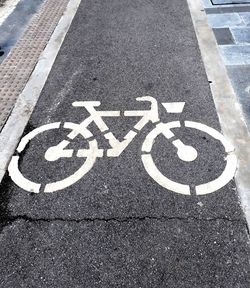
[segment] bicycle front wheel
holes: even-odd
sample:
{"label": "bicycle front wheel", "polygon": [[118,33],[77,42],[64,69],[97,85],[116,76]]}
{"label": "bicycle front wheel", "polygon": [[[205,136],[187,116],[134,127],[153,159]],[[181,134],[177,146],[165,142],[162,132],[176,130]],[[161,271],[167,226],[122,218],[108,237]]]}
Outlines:
{"label": "bicycle front wheel", "polygon": [[[162,173],[157,167],[154,162],[151,152],[153,146],[156,138],[162,133],[167,139],[171,139],[174,135],[171,130],[172,129],[181,127],[180,121],[173,121],[175,122],[163,123],[159,123],[147,136],[142,146],[142,161],[146,171],[158,184],[165,188],[174,192],[186,195],[191,195],[191,187],[188,185],[174,181],[162,174]],[[226,185],[234,176],[237,168],[237,159],[234,153],[234,148],[221,133],[214,129],[206,125],[197,122],[189,121],[184,122],[185,127],[198,130],[204,132],[213,138],[217,140],[223,145],[226,155],[226,164],[224,170],[220,176],[213,180],[209,182],[200,184],[195,187],[195,191],[196,195],[203,195],[211,193],[216,191],[220,189]]]}

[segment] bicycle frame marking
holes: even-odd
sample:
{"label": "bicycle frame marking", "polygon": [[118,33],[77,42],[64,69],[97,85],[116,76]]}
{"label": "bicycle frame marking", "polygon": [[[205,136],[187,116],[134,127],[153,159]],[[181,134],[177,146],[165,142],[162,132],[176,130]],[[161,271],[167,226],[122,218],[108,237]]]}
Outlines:
{"label": "bicycle frame marking", "polygon": [[[135,99],[138,101],[147,101],[151,102],[151,110],[140,110],[124,111],[124,117],[141,117],[137,124],[125,135],[123,140],[119,141],[109,129],[105,122],[102,118],[109,117],[121,117],[121,111],[99,111],[94,108],[100,106],[101,103],[97,101],[84,101],[74,102],[72,105],[75,107],[85,107],[88,112],[89,112],[90,116],[80,123],[78,129],[73,131],[66,137],[72,140],[78,135],[81,129],[85,129],[93,122],[97,125],[98,129],[105,135],[103,135],[109,142],[111,148],[107,150],[107,157],[119,157],[121,154],[133,140],[138,133],[140,131],[150,122],[155,123],[160,121],[158,114],[158,103],[153,97],[149,96],[146,96]],[[61,157],[72,157],[73,151],[69,152],[70,151],[64,148],[71,142],[64,142],[65,146],[63,143],[59,143],[57,146],[51,147],[48,151],[45,156],[46,160],[50,161],[54,161],[56,160],[54,156],[57,155]],[[172,111],[182,111],[184,107],[184,102],[176,102],[172,103],[167,103],[170,110],[172,104]],[[77,153],[78,157],[84,157],[85,153],[83,149],[82,151]],[[86,138],[87,140],[92,136]]]}
{"label": "bicycle frame marking", "polygon": [[[144,167],[149,175],[160,185],[168,190],[187,195],[191,194],[191,186],[173,181],[161,173],[156,166],[152,157],[151,152],[155,139],[161,134],[167,139],[176,147],[178,157],[182,160],[188,162],[194,161],[198,155],[196,149],[191,146],[184,144],[180,139],[176,139],[172,129],[181,127],[180,121],[176,121],[165,123],[160,122],[158,110],[158,104],[155,98],[148,96],[136,98],[137,101],[146,101],[151,103],[151,110],[134,110],[124,111],[124,117],[142,117],[125,136],[120,142],[109,129],[103,118],[108,117],[121,117],[121,111],[102,111],[94,109],[102,104],[98,101],[79,101],[72,104],[75,107],[85,107],[89,114],[87,118],[79,124],[65,122],[63,128],[72,130],[67,136],[68,137],[55,146],[48,148],[44,156],[47,161],[55,161],[61,158],[69,158],[73,157],[74,149],[66,149],[71,141],[79,135],[86,139],[89,145],[89,149],[79,149],[76,154],[77,157],[86,159],[83,165],[74,173],[64,179],[51,183],[45,185],[44,192],[49,193],[64,189],[72,185],[78,181],[91,170],[97,158],[103,157],[104,150],[98,148],[98,144],[93,135],[88,129],[89,125],[94,122],[98,128],[103,134],[104,138],[108,140],[111,148],[107,149],[107,157],[118,157],[127,147],[141,130],[150,122],[155,123],[155,127],[146,137],[141,148],[142,154],[141,156]],[[201,195],[211,193],[225,186],[234,176],[237,165],[237,161],[236,157],[233,153],[234,149],[230,143],[217,131],[203,124],[190,121],[185,121],[184,126],[202,131],[221,142],[224,147],[227,154],[226,162],[226,167],[222,174],[214,180],[194,187],[196,194]],[[41,188],[41,184],[30,181],[23,176],[18,167],[19,156],[13,156],[9,166],[9,173],[12,179],[18,186],[27,191],[32,192],[39,193]],[[17,152],[20,153],[24,150],[29,141],[45,131],[60,128],[61,122],[55,123],[47,124],[35,129],[23,137],[17,148]],[[185,102],[173,102],[171,103],[161,103],[168,113],[182,113]]]}
{"label": "bicycle frame marking", "polygon": [[[153,98],[149,96],[145,96],[137,99],[137,101],[147,101],[151,102],[151,110],[139,110],[125,111],[124,114],[125,117],[141,117],[138,123],[124,136],[124,140],[120,141],[110,132],[108,127],[102,118],[105,117],[117,117],[121,116],[121,111],[97,111],[94,107],[98,106],[102,103],[98,102],[74,102],[72,106],[79,107],[85,107],[90,114],[88,118],[79,125],[86,127],[93,121],[97,126],[101,132],[107,132],[103,135],[109,142],[111,148],[107,150],[107,157],[118,157],[127,147],[132,141],[140,130],[142,130],[147,123],[150,122],[154,123],[159,121],[157,101]],[[73,135],[73,134],[68,136],[71,140]],[[84,123],[86,120],[86,124]]]}

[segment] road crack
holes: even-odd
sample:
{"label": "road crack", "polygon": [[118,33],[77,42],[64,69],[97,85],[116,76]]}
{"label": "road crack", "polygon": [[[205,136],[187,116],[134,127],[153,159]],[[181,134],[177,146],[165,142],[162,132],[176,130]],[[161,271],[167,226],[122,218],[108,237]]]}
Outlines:
{"label": "road crack", "polygon": [[86,217],[77,219],[71,218],[56,217],[50,218],[34,218],[27,215],[19,215],[15,216],[10,216],[2,218],[1,216],[0,221],[3,222],[15,222],[19,220],[22,220],[30,222],[48,222],[48,223],[57,221],[62,222],[71,222],[75,223],[90,222],[116,222],[123,223],[137,221],[145,221],[149,220],[162,221],[203,221],[208,222],[219,221],[238,222],[242,222],[242,224],[246,224],[246,221],[244,221],[244,218],[231,218],[223,217],[207,218],[191,217],[169,216],[161,215],[163,216],[139,216],[117,217],[112,217],[108,218],[102,217]]}

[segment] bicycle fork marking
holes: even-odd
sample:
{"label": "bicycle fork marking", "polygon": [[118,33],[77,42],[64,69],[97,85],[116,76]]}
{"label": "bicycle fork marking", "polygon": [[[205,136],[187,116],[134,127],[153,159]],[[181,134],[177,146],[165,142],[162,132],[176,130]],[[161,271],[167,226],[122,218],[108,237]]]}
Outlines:
{"label": "bicycle fork marking", "polygon": [[[94,108],[102,103],[95,101],[82,101],[73,103],[73,107],[85,107],[91,115],[79,124],[65,122],[63,128],[72,130],[67,136],[67,140],[61,141],[58,145],[48,148],[44,156],[47,161],[56,161],[61,158],[69,158],[73,157],[74,150],[66,148],[74,138],[80,135],[88,141],[89,149],[79,149],[75,156],[81,158],[86,158],[84,164],[73,174],[61,180],[51,183],[45,185],[44,192],[48,193],[58,191],[68,187],[79,181],[82,177],[90,171],[98,157],[103,157],[104,150],[98,148],[98,144],[93,135],[87,128],[93,121],[109,143],[111,148],[107,150],[107,157],[118,157],[127,147],[148,122],[154,123],[155,127],[147,136],[142,145],[142,162],[147,172],[158,184],[167,189],[179,193],[189,195],[191,194],[190,186],[180,183],[175,182],[163,175],[156,166],[151,155],[151,151],[156,138],[162,133],[176,148],[178,157],[183,161],[192,162],[198,157],[196,149],[183,143],[180,139],[176,139],[174,134],[171,129],[181,127],[180,121],[176,121],[167,123],[161,123],[159,117],[157,100],[150,96],[146,96],[135,99],[138,101],[147,101],[151,103],[151,110],[133,110],[124,112],[124,117],[141,117],[137,124],[126,135],[121,142],[110,131],[103,118],[108,117],[121,117],[121,111],[99,111]],[[195,192],[200,195],[214,192],[227,184],[234,176],[236,170],[237,162],[236,157],[233,153],[234,149],[219,132],[203,124],[189,121],[185,121],[185,127],[196,129],[204,132],[208,134],[212,137],[220,141],[225,148],[225,152],[228,154],[226,167],[221,176],[211,182],[202,184],[195,187]],[[37,193],[41,192],[42,185],[31,181],[24,177],[20,171],[18,165],[19,156],[13,156],[9,165],[9,173],[12,179],[18,186],[27,191]],[[24,150],[28,142],[40,134],[46,131],[60,128],[61,122],[47,124],[35,129],[23,137],[16,151],[20,153]],[[168,113],[181,113],[186,102],[174,102],[172,103],[162,103]]]}

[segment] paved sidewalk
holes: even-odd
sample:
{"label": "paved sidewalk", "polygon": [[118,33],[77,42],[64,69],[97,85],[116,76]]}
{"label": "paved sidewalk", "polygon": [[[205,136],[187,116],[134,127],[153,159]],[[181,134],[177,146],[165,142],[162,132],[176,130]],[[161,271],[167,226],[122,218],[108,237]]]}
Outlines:
{"label": "paved sidewalk", "polygon": [[[247,4],[225,5],[211,5],[211,2],[207,0],[203,0],[205,10],[207,14],[208,21],[215,34],[221,54],[228,71],[232,84],[240,103],[248,129],[250,130],[250,75],[250,1],[239,1],[239,3],[245,3]],[[233,1],[224,1],[228,3]]]}
{"label": "paved sidewalk", "polygon": [[[36,106],[22,136],[22,140],[13,156],[9,169],[0,185],[0,219],[1,223],[0,244],[0,287],[108,287],[235,288],[248,288],[250,284],[250,257],[249,234],[234,180],[229,177],[234,169],[234,151],[220,135],[221,130],[210,87],[204,67],[187,3],[182,0],[146,0],[110,1],[98,0],[81,2],[44,86]],[[34,95],[41,80],[33,76],[28,84],[34,83]],[[221,180],[206,186],[200,186],[217,178]]]}
{"label": "paved sidewalk", "polygon": [[19,95],[22,92],[36,65],[42,52],[46,46],[64,11],[68,3],[68,0],[55,0],[51,1],[37,0],[20,0],[16,5],[13,11],[0,26],[0,50],[3,54],[0,58],[0,63],[1,67],[0,72],[0,132],[13,109]]}

